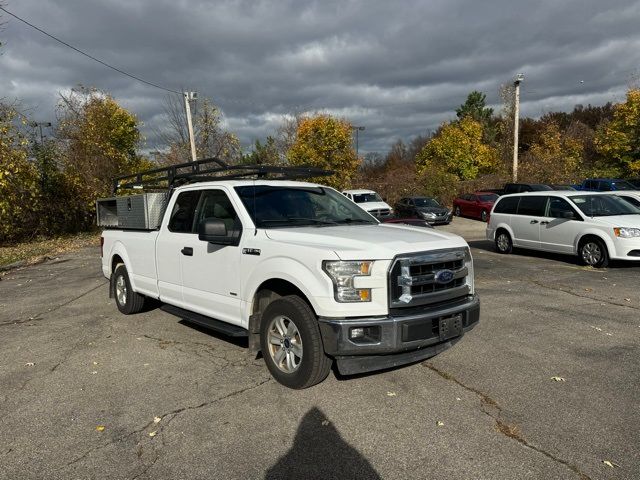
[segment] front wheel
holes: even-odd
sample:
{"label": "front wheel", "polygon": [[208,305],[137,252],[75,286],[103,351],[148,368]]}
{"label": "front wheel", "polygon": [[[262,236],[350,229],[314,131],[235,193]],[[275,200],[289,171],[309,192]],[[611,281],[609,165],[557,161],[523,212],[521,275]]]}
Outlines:
{"label": "front wheel", "polygon": [[460,217],[461,215],[461,210],[459,206],[456,206],[454,210],[454,215]]}
{"label": "front wheel", "polygon": [[495,239],[495,243],[497,252],[503,254],[508,254],[512,252],[513,246],[511,238],[509,234],[505,230],[501,230],[497,232]]}
{"label": "front wheel", "polygon": [[609,262],[608,253],[606,246],[600,239],[593,238],[589,238],[581,242],[579,249],[579,256],[583,263],[591,267],[602,268],[607,266]]}
{"label": "front wheel", "polygon": [[124,264],[119,264],[113,272],[113,282],[112,284],[113,292],[118,310],[124,314],[132,314],[140,312],[144,308],[145,297],[133,291],[129,278],[127,270]]}
{"label": "front wheel", "polygon": [[481,220],[486,223],[487,222],[488,214],[486,210],[482,210],[481,215]]}
{"label": "front wheel", "polygon": [[291,295],[276,299],[268,305],[262,315],[260,331],[261,348],[267,367],[274,378],[280,383],[292,389],[304,389],[321,382],[327,377],[331,367],[331,359],[325,354],[316,316],[309,306],[299,296]]}

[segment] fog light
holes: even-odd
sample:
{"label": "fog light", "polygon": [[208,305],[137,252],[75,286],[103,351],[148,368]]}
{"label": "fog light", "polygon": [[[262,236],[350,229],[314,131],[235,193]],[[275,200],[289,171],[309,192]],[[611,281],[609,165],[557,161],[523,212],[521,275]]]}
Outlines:
{"label": "fog light", "polygon": [[364,328],[351,328],[350,331],[350,338],[352,339],[361,338],[365,336]]}

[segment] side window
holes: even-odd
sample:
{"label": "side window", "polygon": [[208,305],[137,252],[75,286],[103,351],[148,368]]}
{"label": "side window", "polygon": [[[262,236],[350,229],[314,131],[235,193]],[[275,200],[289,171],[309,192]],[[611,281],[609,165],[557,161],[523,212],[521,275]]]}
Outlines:
{"label": "side window", "polygon": [[478,199],[476,195],[469,195],[469,196],[468,200],[472,202],[476,202]]}
{"label": "side window", "polygon": [[548,204],[548,212],[547,216],[554,218],[566,218],[565,213],[569,212],[576,216],[578,216],[574,210],[567,201],[561,198],[557,197],[550,197]]}
{"label": "side window", "polygon": [[517,210],[518,202],[519,204],[520,197],[506,197],[498,200],[498,202],[495,206],[494,213],[515,214]]}
{"label": "side window", "polygon": [[543,196],[522,196],[518,208],[518,215],[535,216],[544,216],[545,212],[546,203],[547,197]]}
{"label": "side window", "polygon": [[196,190],[191,191],[181,192],[178,196],[174,205],[169,222],[168,227],[171,232],[182,233],[195,233],[194,218],[196,208],[201,192],[202,191]]}
{"label": "side window", "polygon": [[215,218],[223,221],[228,231],[235,230],[238,224],[239,219],[226,193],[221,190],[207,190],[202,193],[201,199],[197,209],[195,227],[196,231],[199,224],[206,218]]}
{"label": "side window", "polygon": [[636,207],[640,207],[640,200],[630,196],[626,196],[621,195],[620,197],[626,201],[630,203]]}

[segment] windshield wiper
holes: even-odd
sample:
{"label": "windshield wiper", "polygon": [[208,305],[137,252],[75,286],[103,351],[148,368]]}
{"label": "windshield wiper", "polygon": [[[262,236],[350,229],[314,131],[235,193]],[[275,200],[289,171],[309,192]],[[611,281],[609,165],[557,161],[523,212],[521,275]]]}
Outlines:
{"label": "windshield wiper", "polygon": [[322,220],[313,218],[301,217],[288,217],[287,219],[292,221],[299,222],[311,222],[312,224],[321,225],[335,225],[338,223],[337,222],[329,220]]}
{"label": "windshield wiper", "polygon": [[335,223],[354,224],[358,223],[360,224],[364,223],[369,224],[374,224],[374,222],[369,220],[362,219],[358,219],[346,218]]}

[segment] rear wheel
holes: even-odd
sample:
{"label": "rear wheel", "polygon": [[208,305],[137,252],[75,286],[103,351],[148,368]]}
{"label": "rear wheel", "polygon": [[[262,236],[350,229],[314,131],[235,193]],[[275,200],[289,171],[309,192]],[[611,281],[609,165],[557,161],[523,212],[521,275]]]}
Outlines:
{"label": "rear wheel", "polygon": [[495,244],[497,252],[503,254],[508,254],[512,252],[513,248],[512,240],[509,234],[504,230],[499,230],[496,234],[495,240]]}
{"label": "rear wheel", "polygon": [[589,266],[600,268],[606,267],[609,262],[608,252],[606,246],[602,240],[593,237],[589,237],[581,242],[579,248],[579,256],[583,263]]}
{"label": "rear wheel", "polygon": [[122,314],[132,314],[140,312],[144,308],[145,297],[133,291],[129,278],[127,270],[124,264],[119,264],[115,269],[113,273],[113,294],[115,298],[117,307]]}
{"label": "rear wheel", "polygon": [[314,385],[324,380],[330,371],[331,359],[325,355],[316,316],[309,306],[299,296],[291,295],[275,300],[269,304],[262,314],[261,325],[261,348],[267,367],[274,378],[280,383],[290,388],[297,389],[303,389]]}

